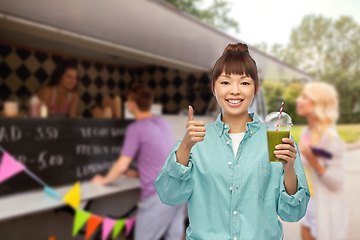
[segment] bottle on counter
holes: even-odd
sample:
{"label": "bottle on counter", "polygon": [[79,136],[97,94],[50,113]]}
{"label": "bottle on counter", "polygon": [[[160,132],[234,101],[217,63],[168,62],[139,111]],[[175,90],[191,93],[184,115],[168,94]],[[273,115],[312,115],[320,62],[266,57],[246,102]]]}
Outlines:
{"label": "bottle on counter", "polygon": [[40,117],[40,111],[41,103],[39,98],[35,95],[33,95],[30,100],[29,105],[29,116],[32,117]]}
{"label": "bottle on counter", "polygon": [[41,103],[40,112],[40,117],[43,118],[47,118],[48,116],[48,110],[47,106],[43,103]]}

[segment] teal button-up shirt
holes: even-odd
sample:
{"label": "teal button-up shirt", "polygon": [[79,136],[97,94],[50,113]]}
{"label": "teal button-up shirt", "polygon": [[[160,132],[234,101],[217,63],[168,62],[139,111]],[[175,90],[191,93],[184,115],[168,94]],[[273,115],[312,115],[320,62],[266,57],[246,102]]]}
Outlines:
{"label": "teal button-up shirt", "polygon": [[300,220],[305,214],[308,201],[310,196],[298,149],[296,142],[297,157],[294,164],[298,182],[298,189],[294,195],[288,195],[285,190],[283,165],[279,162],[269,162],[268,157],[267,139],[265,126],[253,112],[249,117],[254,120],[246,124],[246,130],[245,135],[239,146],[237,154],[234,158],[231,139],[228,133],[229,125],[221,121],[222,114],[211,124],[206,126],[206,135],[203,141],[195,144],[191,151],[188,166],[177,163],[176,152],[180,144],[181,140],[177,142],[169,156],[162,170],[154,183],[155,187],[162,202],[168,205],[176,205],[188,200],[189,224],[186,233],[187,240],[276,240],[283,239],[282,223],[278,220],[278,216],[285,221],[294,222]]}

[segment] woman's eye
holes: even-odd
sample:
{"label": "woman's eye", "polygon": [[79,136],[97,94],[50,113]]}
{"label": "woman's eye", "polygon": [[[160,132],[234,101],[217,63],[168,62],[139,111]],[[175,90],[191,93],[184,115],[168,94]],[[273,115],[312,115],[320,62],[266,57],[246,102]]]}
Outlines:
{"label": "woman's eye", "polygon": [[226,85],[231,84],[229,82],[225,81],[224,81],[220,83]]}
{"label": "woman's eye", "polygon": [[251,85],[247,82],[243,82],[240,84],[245,85]]}

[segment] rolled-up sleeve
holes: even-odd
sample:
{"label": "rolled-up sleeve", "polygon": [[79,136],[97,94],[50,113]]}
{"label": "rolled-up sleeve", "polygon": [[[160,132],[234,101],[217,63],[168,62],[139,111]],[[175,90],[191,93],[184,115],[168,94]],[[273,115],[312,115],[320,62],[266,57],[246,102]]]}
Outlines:
{"label": "rolled-up sleeve", "polygon": [[284,183],[284,174],[282,175],[280,185],[280,194],[278,204],[278,214],[281,219],[287,222],[294,222],[298,221],[305,215],[307,206],[310,196],[310,194],[302,164],[300,159],[300,155],[297,144],[295,142],[295,147],[297,151],[297,157],[294,164],[295,170],[297,177],[297,192],[293,195],[289,195],[286,191]]}
{"label": "rolled-up sleeve", "polygon": [[176,152],[180,144],[182,139],[180,139],[173,148],[164,165],[160,173],[154,182],[154,186],[162,202],[165,204],[173,206],[181,203],[189,199],[192,193],[194,187],[192,177],[192,170],[194,166],[192,159],[192,152],[190,155],[188,166],[183,165],[178,163],[176,157]]}

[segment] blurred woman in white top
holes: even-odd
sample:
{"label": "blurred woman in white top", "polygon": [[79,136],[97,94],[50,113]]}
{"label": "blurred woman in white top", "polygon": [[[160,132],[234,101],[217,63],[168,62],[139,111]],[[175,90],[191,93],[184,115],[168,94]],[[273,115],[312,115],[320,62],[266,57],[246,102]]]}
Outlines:
{"label": "blurred woman in white top", "polygon": [[[306,214],[302,221],[301,231],[303,240],[339,240],[346,239],[347,225],[347,213],[345,191],[344,146],[343,142],[337,133],[335,125],[339,115],[337,90],[332,86],[323,82],[315,82],[306,84],[300,96],[296,101],[297,105],[297,114],[306,117],[308,125],[302,132],[300,143],[300,149],[301,157],[305,170],[311,195]],[[315,150],[322,150],[323,154],[320,152]]]}

